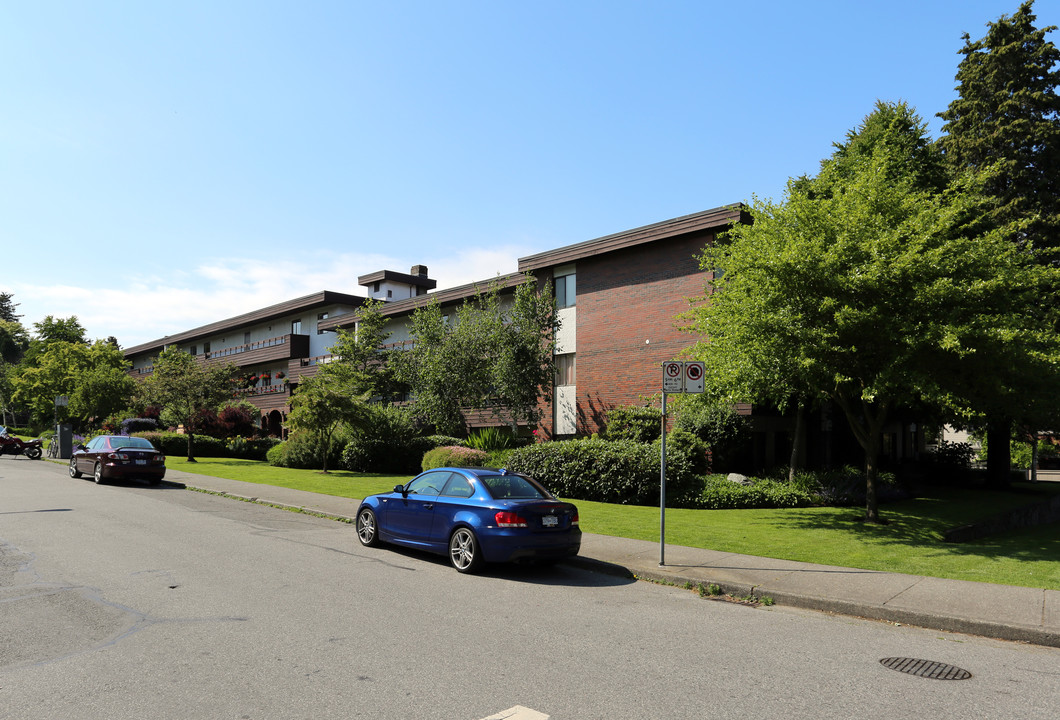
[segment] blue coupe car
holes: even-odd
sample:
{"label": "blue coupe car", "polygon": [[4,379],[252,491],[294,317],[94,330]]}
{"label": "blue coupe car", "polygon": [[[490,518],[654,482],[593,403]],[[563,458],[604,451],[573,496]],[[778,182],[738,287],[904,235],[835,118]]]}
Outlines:
{"label": "blue coupe car", "polygon": [[446,555],[460,573],[477,571],[485,562],[504,562],[528,560],[553,560],[578,554],[581,541],[578,511],[575,505],[558,500],[538,482],[529,477],[504,470],[477,468],[439,468],[424,472],[406,484],[395,487],[393,492],[369,496],[359,506],[356,521],[357,536],[364,546],[373,546],[384,542]]}

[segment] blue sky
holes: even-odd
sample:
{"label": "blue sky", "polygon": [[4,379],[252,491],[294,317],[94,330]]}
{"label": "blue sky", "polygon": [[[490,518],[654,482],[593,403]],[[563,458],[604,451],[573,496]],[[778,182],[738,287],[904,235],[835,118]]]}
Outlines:
{"label": "blue sky", "polygon": [[[962,33],[983,37],[986,23],[1018,9],[1018,0],[894,0],[890,2],[536,1],[316,1],[57,2],[38,0],[0,5],[0,290],[13,292],[27,328],[45,316],[78,316],[91,338],[115,336],[125,347],[323,289],[363,295],[357,275],[427,264],[440,289],[515,271],[518,257],[758,196],[782,199],[787,178],[816,171],[821,158],[882,99],[914,104],[937,138],[941,124],[935,116],[952,101]],[[1060,24],[1060,0],[1036,0],[1037,26]]]}

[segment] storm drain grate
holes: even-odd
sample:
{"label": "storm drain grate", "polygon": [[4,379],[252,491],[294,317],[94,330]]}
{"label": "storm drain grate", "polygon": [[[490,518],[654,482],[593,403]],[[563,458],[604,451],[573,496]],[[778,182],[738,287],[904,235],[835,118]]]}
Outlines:
{"label": "storm drain grate", "polygon": [[958,667],[938,662],[914,658],[896,657],[880,659],[881,664],[890,669],[920,677],[943,680],[962,680],[972,677],[971,673]]}

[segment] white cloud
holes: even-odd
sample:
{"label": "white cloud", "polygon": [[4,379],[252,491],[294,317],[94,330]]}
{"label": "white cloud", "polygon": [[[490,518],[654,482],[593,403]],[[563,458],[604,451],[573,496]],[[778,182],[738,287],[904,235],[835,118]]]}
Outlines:
{"label": "white cloud", "polygon": [[510,246],[493,248],[434,249],[435,255],[409,259],[377,254],[338,253],[318,251],[300,258],[255,259],[219,257],[203,261],[191,271],[175,268],[166,276],[135,276],[123,282],[112,280],[104,285],[87,276],[83,285],[75,274],[59,285],[11,284],[23,323],[30,329],[45,316],[62,317],[77,316],[91,339],[115,336],[123,347],[129,347],[326,289],[362,296],[367,292],[356,283],[358,276],[385,269],[406,273],[415,264],[427,264],[430,277],[438,281],[438,289],[454,287],[516,271],[521,250]]}

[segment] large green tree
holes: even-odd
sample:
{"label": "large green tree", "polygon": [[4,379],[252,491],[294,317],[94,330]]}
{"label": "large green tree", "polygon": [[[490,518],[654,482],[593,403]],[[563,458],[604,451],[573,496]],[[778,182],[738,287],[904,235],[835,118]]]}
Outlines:
{"label": "large green tree", "polygon": [[[939,145],[952,172],[981,175],[984,194],[990,199],[983,216],[992,227],[1009,231],[1011,240],[1047,263],[1060,264],[1060,94],[1060,51],[1046,36],[1055,26],[1036,28],[1032,0],[1022,3],[1016,13],[988,24],[987,34],[974,42],[966,32],[956,77],[958,96],[940,116],[945,122]],[[1007,387],[991,385],[982,388],[987,407],[988,473],[994,485],[1006,482],[1010,461],[1008,440],[1013,422],[1025,424],[1033,412],[1016,413]],[[1055,297],[1058,288],[1047,289],[1042,297]]]}
{"label": "large green tree", "polygon": [[945,121],[938,143],[949,166],[958,173],[992,170],[982,190],[992,201],[988,207],[993,226],[1015,228],[1017,240],[1056,262],[1060,241],[1060,94],[1060,51],[1046,36],[1055,26],[1036,28],[1032,0],[1022,3],[1016,13],[988,24],[987,34],[974,42],[966,32],[956,78],[958,96],[939,117]]}
{"label": "large green tree", "polygon": [[[15,406],[29,411],[34,424],[41,426],[50,424],[54,418],[60,421],[83,420],[114,409],[115,385],[128,391],[132,386],[117,378],[125,373],[128,364],[120,350],[106,342],[99,341],[91,345],[82,343],[54,340],[39,345],[37,355],[17,366],[11,374],[12,399]],[[110,386],[101,397],[94,394],[103,387],[86,379],[97,375],[105,375],[111,378]],[[76,394],[80,400],[73,406],[55,406],[56,398],[62,396],[72,398]]]}
{"label": "large green tree", "polygon": [[527,279],[515,288],[510,300],[502,299],[499,283],[492,283],[487,290],[465,300],[452,318],[445,316],[437,303],[432,302],[412,314],[409,325],[411,347],[397,356],[400,378],[409,385],[414,395],[416,412],[433,424],[441,432],[459,434],[466,430],[463,409],[487,410],[515,425],[537,423],[540,419],[540,399],[549,396],[554,378],[555,329],[557,322],[554,299],[548,288],[540,293],[532,277]]}
{"label": "large green tree", "polygon": [[[734,225],[726,240],[704,254],[704,266],[724,270],[711,295],[692,311],[692,329],[703,337],[694,352],[708,363],[708,373],[736,400],[778,399],[797,395],[828,398],[841,409],[866,456],[866,520],[879,521],[877,486],[882,432],[898,406],[925,404],[955,412],[969,401],[950,377],[959,368],[968,373],[1024,354],[1030,339],[1040,357],[1060,357],[1028,300],[1045,280],[1044,270],[997,231],[974,236],[968,229],[978,213],[978,195],[955,185],[940,193],[924,126],[910,109],[900,104],[881,104],[823,165],[818,177],[790,182],[783,202],[756,201],[751,209],[753,225]],[[983,357],[993,362],[972,366],[967,359]]]}
{"label": "large green tree", "polygon": [[22,316],[15,313],[15,308],[20,304],[13,302],[13,294],[8,292],[0,292],[0,320],[7,321],[15,321]]}
{"label": "large green tree", "polygon": [[337,338],[331,349],[332,361],[319,365],[319,375],[350,396],[367,396],[387,401],[399,392],[399,386],[389,359],[395,351],[385,346],[390,333],[385,330],[386,320],[381,311],[384,302],[368,299],[358,311],[357,325],[355,331],[339,330]]}
{"label": "large green tree", "polygon": [[363,397],[354,397],[323,375],[319,374],[300,383],[297,391],[291,399],[291,409],[286,422],[293,428],[307,433],[313,438],[315,447],[319,449],[322,461],[322,472],[328,473],[327,459],[331,452],[333,440],[337,431],[344,425],[355,427],[367,418]]}
{"label": "large green tree", "polygon": [[142,391],[145,401],[163,407],[163,415],[183,425],[187,440],[187,461],[195,462],[193,451],[194,434],[201,429],[197,426],[200,413],[205,410],[213,410],[232,398],[234,389],[233,380],[237,370],[232,364],[201,363],[193,356],[174,346],[166,349],[155,360],[152,373],[143,383]]}

